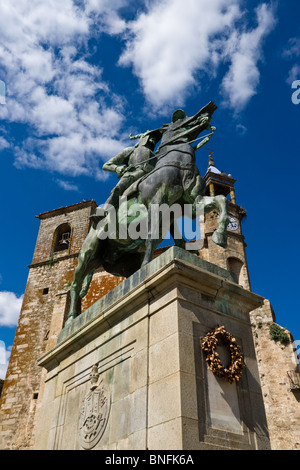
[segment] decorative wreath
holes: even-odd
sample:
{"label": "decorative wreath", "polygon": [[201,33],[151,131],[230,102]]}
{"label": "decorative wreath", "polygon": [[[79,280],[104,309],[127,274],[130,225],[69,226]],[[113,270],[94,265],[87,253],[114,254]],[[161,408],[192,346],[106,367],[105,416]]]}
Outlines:
{"label": "decorative wreath", "polygon": [[[243,359],[243,355],[240,348],[237,344],[235,338],[225,330],[224,326],[221,326],[214,329],[205,336],[202,340],[201,347],[206,356],[207,364],[211,371],[219,377],[226,379],[230,383],[235,381],[239,381],[245,364]],[[217,346],[221,343],[228,349],[230,356],[230,364],[228,368],[224,367],[217,351]]]}

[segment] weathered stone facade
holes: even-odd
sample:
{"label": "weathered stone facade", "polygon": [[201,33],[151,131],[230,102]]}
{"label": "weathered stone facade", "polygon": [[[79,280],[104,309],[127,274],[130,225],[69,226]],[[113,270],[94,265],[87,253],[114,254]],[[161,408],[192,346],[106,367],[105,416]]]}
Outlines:
{"label": "weathered stone facade", "polygon": [[[298,359],[293,346],[294,339],[289,331],[285,330],[284,331],[290,341],[285,344],[271,338],[270,329],[270,325],[275,324],[275,316],[269,301],[265,300],[264,305],[250,313],[257,359],[260,374],[260,378],[266,413],[272,449],[277,450],[300,450],[300,382],[299,367],[297,364]],[[299,387],[291,387],[292,384],[289,375],[295,376]]]}
{"label": "weathered stone facade", "polygon": [[[293,348],[293,338],[291,333],[286,330],[289,340],[288,344],[283,344],[270,338],[269,325],[276,322],[275,315],[270,304],[269,300],[265,299],[264,305],[250,313],[260,378],[263,394],[267,419],[270,435],[271,446],[273,450],[294,450],[300,448],[300,390],[295,389],[291,392],[288,371],[296,372],[296,380],[298,380],[299,369]],[[213,232],[217,227],[217,214],[214,210],[205,216],[205,247],[200,251],[199,256],[217,265],[234,272],[237,276],[239,284],[246,289],[251,290],[251,286],[245,249],[246,245],[241,227],[241,223],[246,214],[245,210],[237,204],[233,187],[234,181],[232,177],[220,172],[215,168],[212,160],[206,176],[208,195],[212,193],[230,195],[232,199],[229,203],[229,214],[238,222],[237,226],[228,227],[228,245],[226,249],[221,248],[214,244],[211,238]]]}
{"label": "weathered stone facade", "polygon": [[237,205],[230,202],[229,205],[229,213],[238,223],[234,230],[228,229],[228,235],[227,246],[225,249],[215,244],[212,240],[212,236],[217,227],[218,215],[217,211],[214,210],[206,214],[204,226],[205,236],[203,249],[199,253],[200,257],[208,261],[231,271],[237,275],[238,281],[245,289],[251,290],[247,259],[245,250],[246,246],[242,232],[241,225],[243,219],[246,213],[244,209]]}
{"label": "weathered stone facade", "polygon": [[[21,312],[0,403],[0,449],[33,449],[36,441],[36,430],[44,388],[44,382],[46,371],[37,364],[38,359],[56,346],[58,336],[63,327],[69,303],[69,285],[72,280],[81,246],[89,230],[90,216],[96,209],[96,202],[92,200],[47,212],[38,216],[40,224],[34,255],[31,263]],[[290,389],[287,371],[298,369],[293,360],[293,349],[292,342],[286,345],[273,341],[269,334],[269,324],[276,320],[267,300],[263,306],[252,312],[251,319],[259,371],[272,449],[298,449],[300,445],[300,426],[299,391]],[[236,204],[233,186],[234,180],[227,175],[214,173],[211,166],[207,178],[208,193],[214,191],[218,194],[230,194],[229,213],[238,223],[228,228],[228,247],[224,249],[214,244],[211,238],[216,227],[218,215],[214,210],[205,216],[205,233],[204,248],[199,252],[199,257],[224,269],[234,272],[240,285],[246,290],[251,291],[244,239],[240,225],[246,211]],[[95,273],[88,293],[82,303],[82,313],[99,299],[123,281],[123,278],[112,276],[99,268]],[[156,255],[165,250],[160,250]]]}
{"label": "weathered stone facade", "polygon": [[[37,365],[38,358],[48,350],[55,346],[57,337],[63,326],[69,302],[68,286],[72,280],[81,246],[89,230],[90,216],[97,206],[95,201],[85,201],[81,203],[47,212],[37,216],[40,220],[40,226],[32,262],[29,268],[29,273],[22,306],[1,398],[0,419],[0,449],[31,449],[35,440],[35,425],[39,410],[39,404],[43,389],[44,372],[42,368]],[[123,278],[117,278],[100,269],[94,275],[90,290],[81,305],[83,311],[121,282]],[[71,229],[70,239],[66,250],[55,251],[57,229],[62,226],[66,229],[68,224]]]}
{"label": "weathered stone facade", "polygon": [[[39,359],[39,364],[48,370],[34,449],[63,450],[78,450],[85,448],[99,450],[234,450],[270,450],[268,432],[248,311],[262,304],[262,298],[237,285],[234,276],[226,270],[198,258],[178,247],[172,247],[139,270],[71,322],[67,322],[58,339],[57,345]],[[208,370],[201,348],[202,338],[217,324],[221,324],[232,334],[242,350],[246,366],[237,382],[230,383]],[[95,384],[91,385],[91,373]]]}

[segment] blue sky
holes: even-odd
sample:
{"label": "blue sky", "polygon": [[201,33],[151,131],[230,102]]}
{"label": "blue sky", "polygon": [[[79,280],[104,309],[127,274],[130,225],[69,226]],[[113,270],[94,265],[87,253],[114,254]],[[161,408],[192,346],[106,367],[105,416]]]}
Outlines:
{"label": "blue sky", "polygon": [[[99,204],[105,201],[116,181],[116,176],[102,171],[102,164],[131,143],[127,135],[155,128],[169,122],[175,109],[182,108],[191,116],[212,99],[218,106],[212,122],[218,129],[208,145],[197,152],[197,164],[202,176],[206,171],[209,150],[214,151],[215,166],[237,178],[236,189],[237,203],[247,210],[247,218],[243,223],[251,281],[253,291],[269,299],[275,311],[277,322],[291,331],[296,341],[300,340],[299,309],[297,300],[300,232],[298,202],[300,165],[299,160],[299,125],[300,107],[297,103],[300,74],[300,0],[259,1],[255,0],[138,0],[46,0],[2,0],[0,16],[0,79],[5,85],[5,101],[0,100],[1,229],[0,288],[0,340],[5,342],[8,357],[13,339],[39,225],[36,214],[92,198]],[[0,378],[5,372],[5,366],[0,366]]]}

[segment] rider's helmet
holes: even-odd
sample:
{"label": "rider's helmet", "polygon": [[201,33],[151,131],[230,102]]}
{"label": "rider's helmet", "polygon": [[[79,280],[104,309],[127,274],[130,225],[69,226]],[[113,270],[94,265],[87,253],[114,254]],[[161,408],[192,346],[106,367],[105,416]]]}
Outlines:
{"label": "rider's helmet", "polygon": [[187,116],[185,112],[181,109],[176,110],[173,114],[172,118],[172,122],[176,122],[178,120],[185,118]]}

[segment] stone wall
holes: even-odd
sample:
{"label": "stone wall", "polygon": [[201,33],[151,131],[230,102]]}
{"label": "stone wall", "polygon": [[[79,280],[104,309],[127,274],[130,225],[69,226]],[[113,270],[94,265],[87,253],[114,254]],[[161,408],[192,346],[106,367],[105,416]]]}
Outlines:
{"label": "stone wall", "polygon": [[[262,304],[262,298],[238,286],[228,271],[204,261],[181,249],[173,247],[134,274],[79,316],[65,325],[54,348],[38,360],[48,371],[37,434],[35,449],[64,450],[75,450],[90,448],[101,450],[167,450],[270,449],[268,434],[248,311]],[[233,336],[242,349],[246,366],[238,382],[230,383],[209,371],[201,347],[202,338],[218,324],[223,325]],[[92,371],[98,381],[93,387],[89,376]]]}
{"label": "stone wall", "polygon": [[[277,450],[300,448],[300,391],[291,391],[287,371],[298,371],[294,358],[293,343],[293,338],[290,332],[286,331],[290,339],[289,343],[285,345],[274,341],[270,338],[269,325],[277,321],[269,301],[265,300],[264,306],[250,313],[259,371],[271,440],[272,449]],[[235,258],[243,262],[243,266],[238,283],[246,289],[251,289],[245,249],[246,245],[240,226],[236,232],[228,232],[228,245],[226,249],[218,246],[213,243],[211,236],[217,225],[218,215],[216,211],[212,211],[205,216],[205,246],[200,252],[200,257],[226,269],[230,268],[227,261],[230,257]],[[229,204],[229,213],[241,222],[246,212],[237,205]]]}
{"label": "stone wall", "polygon": [[[88,201],[72,206],[62,208],[39,215],[40,223],[36,246],[30,268],[25,292],[0,403],[0,449],[31,449],[35,440],[35,424],[39,414],[40,403],[43,393],[44,371],[37,363],[37,359],[56,344],[58,335],[63,327],[66,317],[69,304],[69,286],[73,278],[80,249],[89,229],[89,218],[96,206],[95,201]],[[94,275],[89,292],[82,303],[82,312],[123,280],[99,269]],[[72,231],[71,238],[68,249],[56,252],[52,251],[56,228],[65,223],[69,223]]]}
{"label": "stone wall", "polygon": [[283,344],[279,341],[274,341],[270,336],[270,325],[275,323],[275,316],[269,301],[266,299],[263,306],[251,312],[250,316],[253,329],[253,334],[265,407],[269,431],[272,450],[300,450],[300,390],[291,391],[289,378],[287,372],[292,371],[299,373],[299,368],[296,361],[292,334],[286,330],[283,331],[289,336],[289,343]]}
{"label": "stone wall", "polygon": [[[35,427],[39,414],[44,387],[44,370],[37,365],[37,360],[56,345],[58,336],[62,329],[65,321],[69,303],[69,285],[73,278],[79,252],[89,228],[89,218],[97,206],[94,200],[84,202],[38,215],[40,226],[35,251],[29,273],[22,307],[0,403],[0,449],[32,449],[35,441]],[[297,369],[293,360],[292,337],[289,345],[283,345],[270,339],[269,332],[269,324],[275,321],[270,303],[266,300],[264,306],[254,311],[251,316],[255,346],[271,441],[272,449],[298,449],[300,445],[300,425],[299,392],[290,390],[287,371]],[[229,233],[227,250],[212,243],[211,236],[217,224],[217,214],[211,213],[206,216],[206,243],[199,257],[228,270],[228,257],[234,257],[244,262],[244,268],[240,283],[245,289],[250,290],[250,284],[246,258],[244,238],[240,229],[235,233]],[[82,313],[125,279],[108,274],[100,268],[95,273],[88,293],[82,303]],[[68,249],[58,252],[53,251],[55,229],[63,223],[69,223],[72,229],[71,240]],[[238,206],[230,205],[231,214],[240,219]],[[160,250],[156,255],[164,251]]]}

